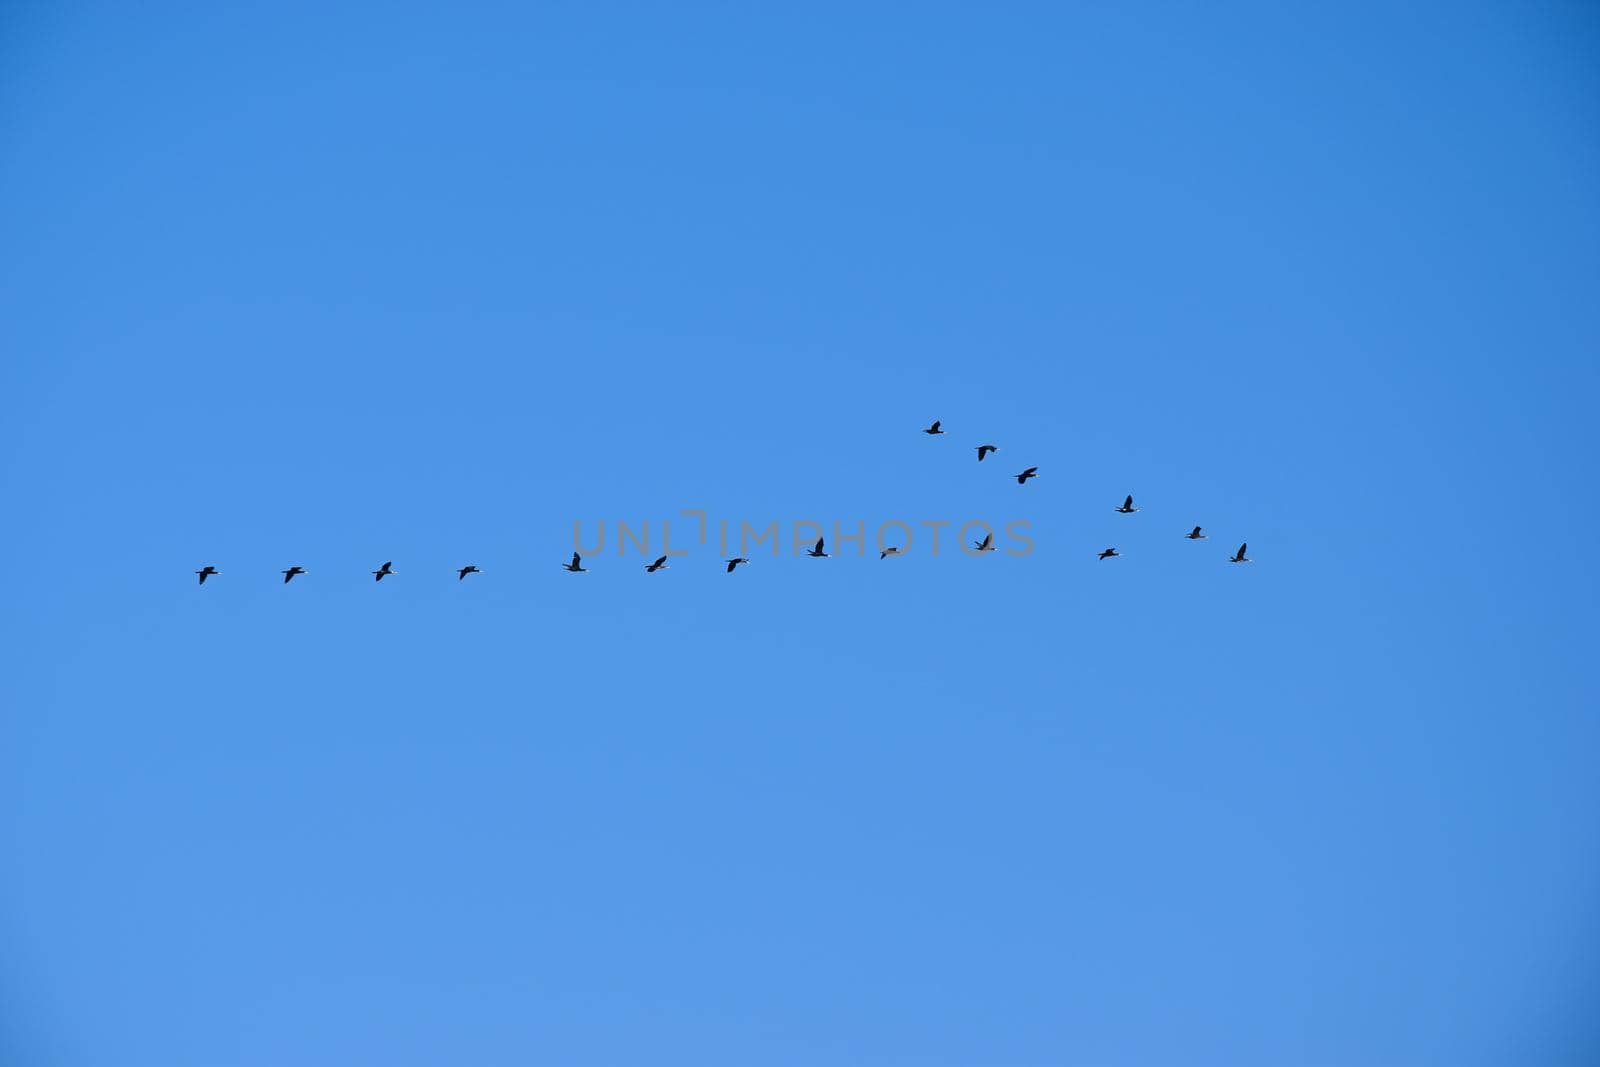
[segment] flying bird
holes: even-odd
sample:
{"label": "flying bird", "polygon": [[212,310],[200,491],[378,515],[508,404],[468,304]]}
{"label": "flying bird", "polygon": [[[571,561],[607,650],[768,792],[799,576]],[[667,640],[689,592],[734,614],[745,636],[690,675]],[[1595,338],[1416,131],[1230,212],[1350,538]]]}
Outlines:
{"label": "flying bird", "polygon": [[667,569],[667,564],[668,556],[664,555],[644,567],[648,573],[653,573],[661,569]]}
{"label": "flying bird", "polygon": [[824,551],[824,537],[819,537],[814,546],[806,552],[807,555],[815,558],[827,558],[829,554]]}
{"label": "flying bird", "polygon": [[1208,539],[1202,534],[1200,526],[1196,526],[1189,534],[1185,535],[1187,539],[1194,540]]}
{"label": "flying bird", "polygon": [[1114,510],[1121,513],[1130,514],[1142,510],[1133,506],[1133,499],[1130,493],[1125,499],[1122,505]]}
{"label": "flying bird", "polygon": [[585,568],[581,565],[581,557],[578,552],[574,552],[570,563],[562,565],[564,569],[574,573],[585,572]]}
{"label": "flying bird", "polygon": [[387,576],[392,574],[392,561],[386,561],[379,570],[372,572],[375,577],[375,581],[381,581],[383,577]]}
{"label": "flying bird", "polygon": [[941,428],[941,420],[935,420],[930,426],[922,431],[926,434],[933,435],[940,435],[944,433]]}
{"label": "flying bird", "polygon": [[1114,547],[1109,547],[1100,553],[1098,557],[1101,560],[1119,556],[1119,554]]}
{"label": "flying bird", "polygon": [[198,584],[203,585],[208,577],[221,573],[213,565],[207,565],[201,570],[195,572],[198,576]]}
{"label": "flying bird", "polygon": [[469,574],[481,573],[480,569],[474,565],[468,565],[458,569],[458,581],[463,579]]}
{"label": "flying bird", "polygon": [[1242,542],[1235,556],[1231,557],[1229,560],[1230,563],[1247,563],[1252,561],[1245,556],[1247,544]]}
{"label": "flying bird", "polygon": [[726,561],[726,573],[732,574],[739,564],[746,564],[750,561],[745,558],[733,558]]}
{"label": "flying bird", "polygon": [[904,550],[900,547],[889,547],[881,550],[880,555],[880,560],[892,556],[897,556],[902,554]]}
{"label": "flying bird", "polygon": [[979,552],[987,552],[996,551],[992,544],[993,534],[991,531],[982,541],[974,542],[974,549]]}
{"label": "flying bird", "polygon": [[978,461],[982,462],[986,457],[990,453],[998,451],[998,447],[991,444],[984,444],[976,447]]}
{"label": "flying bird", "polygon": [[284,575],[284,583],[287,584],[297,575],[306,573],[305,568],[295,565],[290,568],[282,572]]}
{"label": "flying bird", "polygon": [[1016,475],[1017,484],[1025,484],[1030,478],[1035,477],[1038,469],[1037,467],[1031,467]]}

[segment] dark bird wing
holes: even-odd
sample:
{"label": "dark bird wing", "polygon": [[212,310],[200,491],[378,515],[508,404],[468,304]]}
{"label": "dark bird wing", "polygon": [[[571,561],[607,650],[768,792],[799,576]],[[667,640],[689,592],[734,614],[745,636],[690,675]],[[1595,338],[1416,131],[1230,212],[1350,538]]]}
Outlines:
{"label": "dark bird wing", "polygon": [[737,565],[738,560],[727,560],[726,571],[728,573],[732,573]]}
{"label": "dark bird wing", "polygon": [[1123,506],[1124,509],[1131,509],[1133,500],[1130,494],[1125,499]]}
{"label": "dark bird wing", "polygon": [[1241,544],[1238,550],[1237,556],[1242,559],[1245,555],[1247,547],[1247,543],[1241,543]]}
{"label": "dark bird wing", "polygon": [[581,565],[581,558],[580,553],[574,552],[571,562],[571,566],[575,568]]}
{"label": "dark bird wing", "polygon": [[819,537],[814,547],[814,551],[819,553],[823,551],[824,547],[824,537]]}
{"label": "dark bird wing", "polygon": [[930,427],[931,430],[936,432],[939,431],[941,424],[941,420],[935,420]]}
{"label": "dark bird wing", "polygon": [[655,560],[651,567],[655,568],[661,568],[667,561],[668,557],[664,555]]}

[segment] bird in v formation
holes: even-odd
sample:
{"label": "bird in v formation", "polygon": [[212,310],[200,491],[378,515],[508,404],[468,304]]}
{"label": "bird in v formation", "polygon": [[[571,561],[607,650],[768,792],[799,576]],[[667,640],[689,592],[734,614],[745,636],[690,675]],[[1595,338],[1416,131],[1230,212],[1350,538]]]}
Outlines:
{"label": "bird in v formation", "polygon": [[[587,573],[580,553],[574,552],[570,562],[561,565],[564,569],[572,573]],[[804,553],[813,558],[829,558],[822,536]],[[196,572],[199,586],[204,586],[208,578],[220,575],[222,571],[209,564]],[[283,584],[287,585],[297,576],[306,574],[307,570],[298,564],[282,570]],[[372,572],[376,583],[395,574],[392,561],[385,561],[379,569]],[[1122,514],[1133,514],[1143,510],[1133,504],[1133,495],[1129,493],[1115,511]],[[995,552],[992,532],[983,539],[972,544],[977,553]],[[648,574],[668,569],[668,557],[663,555],[643,567]],[[1038,466],[1030,466],[1014,476],[1019,485],[1024,485],[1038,474]],[[1237,551],[1228,559],[1228,563],[1246,563],[1253,562],[1246,556],[1247,544],[1242,542]],[[976,446],[977,458],[980,463],[990,454],[999,451],[998,446],[986,443]],[[742,556],[724,560],[727,573],[732,574],[739,566],[751,562]],[[458,582],[469,575],[483,573],[476,565],[468,564],[457,569]],[[945,436],[941,420],[935,420],[921,432],[933,436]],[[885,547],[880,551],[880,560],[905,554],[903,546]],[[1183,537],[1192,541],[1208,540],[1198,524]],[[1098,559],[1120,558],[1120,554],[1115,547],[1109,547],[1098,553]]]}
{"label": "bird in v formation", "polygon": [[[1132,495],[1128,494],[1121,505],[1113,510],[1123,514],[1133,514],[1142,510],[1134,505]],[[1024,485],[1038,474],[1038,466],[1031,466],[1014,476],[1019,485]],[[980,463],[990,454],[999,450],[995,444],[987,443],[976,446],[977,458]],[[973,548],[979,552],[994,551],[991,534],[981,542],[974,542]],[[1245,555],[1246,545],[1242,544],[1236,554],[1228,560],[1232,563],[1246,563],[1251,562]],[[1208,539],[1202,532],[1202,527],[1197,525],[1184,537],[1190,540],[1198,541]],[[941,420],[935,420],[923,433],[944,435]],[[1100,560],[1120,557],[1120,553],[1113,547],[1109,547],[1098,554]],[[894,554],[891,550],[884,555]]]}

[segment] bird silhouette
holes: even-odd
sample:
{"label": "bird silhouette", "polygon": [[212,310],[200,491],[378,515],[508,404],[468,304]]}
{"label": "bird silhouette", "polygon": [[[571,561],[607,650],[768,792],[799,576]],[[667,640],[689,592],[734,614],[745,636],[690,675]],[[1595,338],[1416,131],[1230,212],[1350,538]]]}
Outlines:
{"label": "bird silhouette", "polygon": [[1114,547],[1109,547],[1100,553],[1098,557],[1101,560],[1119,556],[1119,554]]}
{"label": "bird silhouette", "polygon": [[973,546],[976,551],[981,552],[988,552],[995,551],[993,544],[993,533],[990,531],[982,541],[975,541]]}
{"label": "bird silhouette", "polygon": [[667,564],[668,556],[664,555],[644,567],[648,573],[653,573],[662,569],[667,569]]}
{"label": "bird silhouette", "polygon": [[203,585],[208,577],[221,573],[213,565],[207,565],[201,570],[195,572],[198,576],[198,584]]}
{"label": "bird silhouette", "polygon": [[733,558],[726,561],[726,573],[732,574],[739,564],[746,564],[750,561],[745,558]]}
{"label": "bird silhouette", "polygon": [[469,574],[481,573],[480,569],[474,565],[468,565],[458,569],[458,581],[462,580]]}
{"label": "bird silhouette", "polygon": [[1189,534],[1185,535],[1187,539],[1194,540],[1208,539],[1202,534],[1200,526],[1196,526]]}
{"label": "bird silhouette", "polygon": [[307,573],[305,568],[295,565],[290,568],[282,572],[284,575],[284,584],[288,584],[296,575]]}
{"label": "bird silhouette", "polygon": [[1036,476],[1038,467],[1029,467],[1022,472],[1015,476],[1018,484],[1025,484],[1031,478]]}
{"label": "bird silhouette", "polygon": [[880,555],[880,560],[893,556],[898,556],[903,554],[904,549],[900,547],[889,547],[881,550]]}
{"label": "bird silhouette", "polygon": [[1245,556],[1247,547],[1247,543],[1241,543],[1235,556],[1229,559],[1229,563],[1247,563],[1252,561]]}
{"label": "bird silhouette", "polygon": [[941,420],[935,420],[930,426],[922,431],[926,434],[933,435],[940,435],[944,433],[941,428]]}
{"label": "bird silhouette", "polygon": [[1125,499],[1122,505],[1114,510],[1121,513],[1130,514],[1142,510],[1133,506],[1133,499],[1130,493]]}
{"label": "bird silhouette", "polygon": [[976,447],[978,461],[982,462],[986,457],[990,453],[998,451],[998,447],[991,444],[984,444]]}
{"label": "bird silhouette", "polygon": [[378,571],[371,572],[375,577],[375,581],[381,581],[384,577],[392,574],[392,561],[386,561]]}
{"label": "bird silhouette", "polygon": [[578,552],[574,552],[570,563],[562,565],[567,571],[575,573],[586,572],[586,570],[581,564],[581,557]]}
{"label": "bird silhouette", "polygon": [[827,558],[829,554],[824,551],[824,537],[819,537],[813,547],[807,551],[806,555],[816,558]]}

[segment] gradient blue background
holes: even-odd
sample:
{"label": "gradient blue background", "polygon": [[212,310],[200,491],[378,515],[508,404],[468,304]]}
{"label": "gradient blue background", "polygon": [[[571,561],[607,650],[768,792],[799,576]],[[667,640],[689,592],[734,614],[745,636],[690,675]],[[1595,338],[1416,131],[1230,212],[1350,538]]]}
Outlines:
{"label": "gradient blue background", "polygon": [[[1600,305],[1600,17],[1590,4],[740,5],[10,4],[0,10],[0,544],[8,567],[0,614],[0,1059],[14,1065],[551,1064],[1576,1064],[1600,1059],[1600,721],[1594,685]],[[575,520],[658,524],[686,507],[745,522],[1031,521],[1033,555],[864,557],[770,558],[725,577],[712,545],[649,578],[610,541],[585,577],[562,574]],[[1247,538],[1254,566],[1223,562]]]}

